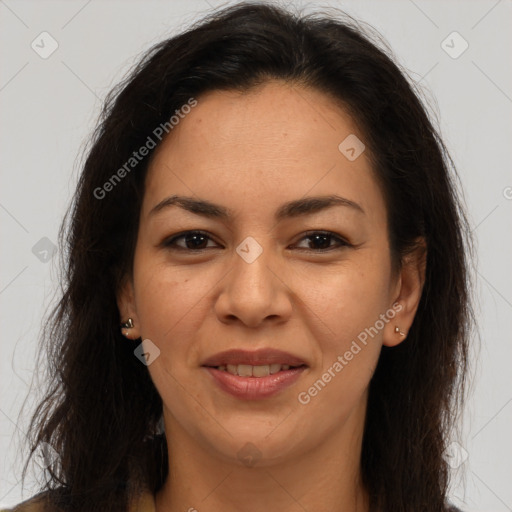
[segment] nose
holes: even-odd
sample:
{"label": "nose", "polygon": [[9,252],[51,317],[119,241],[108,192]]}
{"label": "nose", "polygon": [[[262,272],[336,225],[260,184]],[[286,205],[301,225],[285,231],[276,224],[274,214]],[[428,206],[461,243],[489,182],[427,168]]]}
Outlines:
{"label": "nose", "polygon": [[292,292],[290,283],[286,282],[282,267],[270,249],[265,249],[254,261],[246,260],[237,253],[233,253],[233,262],[230,270],[221,282],[222,287],[215,304],[214,309],[217,316],[222,323],[234,323],[239,322],[248,327],[255,328],[268,323],[281,323],[286,321],[290,318],[292,310]]}

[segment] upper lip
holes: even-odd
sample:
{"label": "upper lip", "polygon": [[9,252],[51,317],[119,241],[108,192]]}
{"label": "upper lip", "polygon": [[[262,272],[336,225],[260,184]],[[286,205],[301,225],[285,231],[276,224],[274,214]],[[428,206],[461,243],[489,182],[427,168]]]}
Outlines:
{"label": "upper lip", "polygon": [[283,364],[281,365],[298,366],[307,365],[302,359],[289,353],[275,349],[266,348],[252,351],[240,349],[227,350],[216,354],[208,358],[202,362],[202,366],[208,366],[213,367],[230,364],[236,365],[243,364],[255,366],[258,365]]}

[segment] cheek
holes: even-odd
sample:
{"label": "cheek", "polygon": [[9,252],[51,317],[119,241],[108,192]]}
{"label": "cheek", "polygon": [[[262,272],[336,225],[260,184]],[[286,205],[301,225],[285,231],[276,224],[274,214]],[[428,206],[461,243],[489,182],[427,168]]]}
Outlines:
{"label": "cheek", "polygon": [[175,398],[181,396],[180,387],[184,385],[192,392],[190,385],[191,371],[196,371],[197,361],[197,347],[195,341],[203,330],[206,322],[211,322],[212,307],[210,294],[225,273],[220,267],[195,265],[188,267],[170,265],[168,261],[150,261],[149,256],[141,254],[134,268],[137,313],[143,339],[150,339],[159,349],[159,355],[148,368],[153,381],[161,396],[166,398],[166,402],[176,404],[182,400]]}
{"label": "cheek", "polygon": [[[201,272],[196,269],[188,272],[165,263],[142,265],[142,258],[138,273],[135,267],[135,281],[137,312],[143,339],[149,338],[160,350],[158,357],[148,366],[148,370],[159,393],[167,405],[172,404],[173,410],[178,411],[183,407],[183,386],[192,394],[194,388],[190,386],[190,352],[195,334],[199,331],[204,320],[207,291],[213,286],[213,274]],[[211,277],[212,283],[207,282]],[[194,404],[189,403],[188,407]]]}
{"label": "cheek", "polygon": [[305,305],[307,316],[324,326],[325,338],[331,340],[330,344],[336,345],[357,336],[361,331],[375,323],[380,314],[384,313],[388,305],[389,275],[387,264],[373,262],[371,258],[366,258],[355,261],[348,261],[327,270],[320,268],[305,272],[300,276],[295,276],[293,290]]}
{"label": "cheek", "polygon": [[137,291],[136,299],[138,315],[143,336],[157,340],[163,345],[167,345],[174,336],[175,332],[183,329],[182,325],[186,325],[189,330],[200,325],[200,317],[198,313],[204,306],[205,296],[215,281],[213,272],[206,272],[196,269],[186,271],[177,267],[172,267],[167,263],[157,264],[140,266],[140,272],[136,276],[135,286]]}
{"label": "cheek", "polygon": [[[329,389],[324,391],[323,384],[319,383],[311,394],[322,394],[328,404],[330,399],[339,400],[343,394],[343,401],[347,406],[359,397],[368,384],[378,360],[382,344],[383,327],[390,321],[387,316],[383,322],[382,315],[386,313],[388,306],[389,275],[385,264],[376,265],[369,258],[365,264],[341,266],[326,273],[319,273],[315,276],[310,273],[302,280],[297,280],[295,289],[304,301],[304,321],[309,322],[308,330],[313,336],[313,344],[318,346],[318,367],[312,369],[309,383],[312,387],[319,378]],[[325,403],[321,398],[318,405]]]}
{"label": "cheek", "polygon": [[[303,413],[301,417],[301,426],[304,430],[319,429],[324,433],[344,422],[362,401],[378,361],[382,344],[382,333],[380,315],[386,312],[385,294],[381,292],[382,286],[378,273],[348,272],[340,272],[330,277],[328,285],[320,281],[313,290],[303,294],[309,298],[305,305],[314,313],[309,315],[312,323],[309,327],[318,348],[318,365],[313,368],[298,392],[297,400]],[[320,428],[318,424],[318,418],[329,418]]]}

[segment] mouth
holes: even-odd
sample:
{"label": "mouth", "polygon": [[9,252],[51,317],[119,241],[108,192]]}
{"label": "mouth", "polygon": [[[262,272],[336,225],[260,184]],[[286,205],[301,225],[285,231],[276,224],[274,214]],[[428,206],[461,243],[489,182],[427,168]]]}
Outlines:
{"label": "mouth", "polygon": [[272,397],[283,391],[297,382],[309,367],[301,357],[281,350],[268,347],[256,350],[234,349],[215,354],[202,361],[201,367],[205,370],[214,383],[223,391],[239,399],[248,400],[258,400]]}

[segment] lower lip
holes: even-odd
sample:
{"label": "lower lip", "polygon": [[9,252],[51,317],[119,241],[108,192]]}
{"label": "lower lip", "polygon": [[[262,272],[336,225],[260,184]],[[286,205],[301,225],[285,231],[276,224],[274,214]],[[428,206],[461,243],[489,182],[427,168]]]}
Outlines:
{"label": "lower lip", "polygon": [[302,366],[295,368],[286,370],[264,377],[246,377],[236,376],[226,371],[222,371],[211,367],[204,367],[212,376],[219,387],[226,392],[238,398],[248,400],[256,400],[270,397],[287,388],[297,381],[306,367]]}

